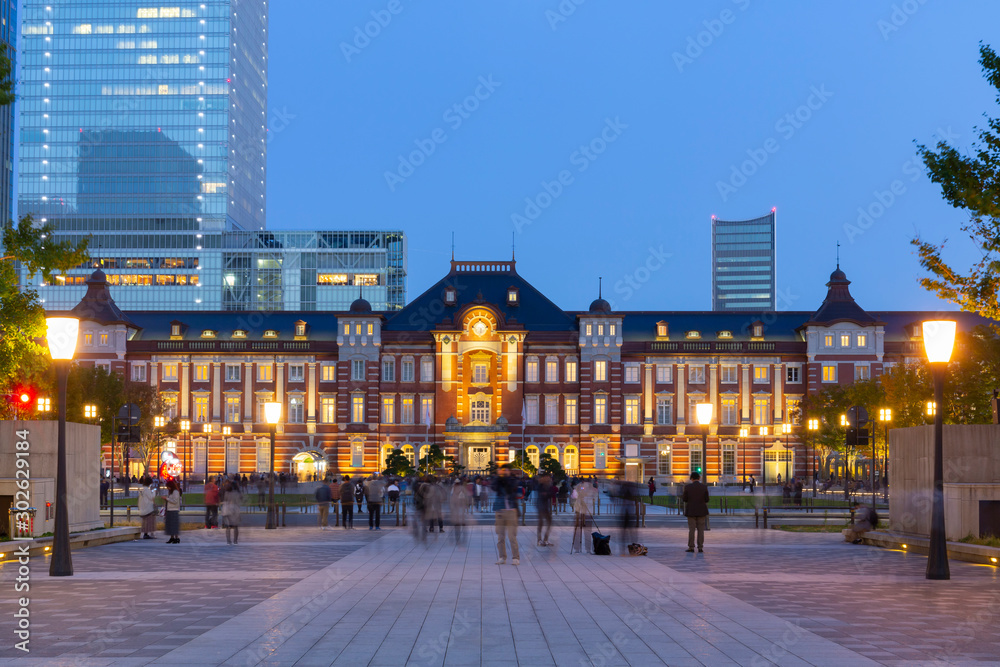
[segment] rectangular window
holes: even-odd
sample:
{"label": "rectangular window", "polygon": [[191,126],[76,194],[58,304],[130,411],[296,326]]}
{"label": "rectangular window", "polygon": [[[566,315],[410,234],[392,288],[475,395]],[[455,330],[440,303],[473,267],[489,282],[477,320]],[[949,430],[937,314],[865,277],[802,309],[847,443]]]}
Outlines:
{"label": "rectangular window", "polygon": [[351,377],[352,381],[364,381],[366,373],[366,364],[365,360],[356,360],[352,360],[352,372]]}
{"label": "rectangular window", "polygon": [[194,381],[199,382],[205,382],[209,381],[209,364],[194,364]]}
{"label": "rectangular window", "polygon": [[525,382],[539,382],[539,363],[537,358],[527,358],[525,364]]}
{"label": "rectangular window", "polygon": [[692,384],[705,384],[705,369],[704,365],[695,365],[689,367],[689,382]]}
{"label": "rectangular window", "polygon": [[737,398],[721,398],[721,415],[720,424],[729,426],[737,424]]}
{"label": "rectangular window", "polygon": [[824,337],[824,347],[833,347],[834,342],[834,338],[832,334],[825,334]]}
{"label": "rectangular window", "polygon": [[326,382],[331,382],[336,381],[336,365],[331,363],[332,364],[323,364],[321,367],[321,381]]}
{"label": "rectangular window", "polygon": [[265,439],[257,440],[256,455],[256,471],[268,471],[270,468],[270,452],[269,441]]}
{"label": "rectangular window", "polygon": [[372,336],[373,334],[373,324],[368,322],[366,331],[368,336]]}
{"label": "rectangular window", "polygon": [[209,398],[206,396],[196,396],[193,401],[194,410],[193,421],[197,423],[204,423],[209,421]]}
{"label": "rectangular window", "polygon": [[840,347],[850,347],[851,342],[851,338],[850,334],[840,334]]}
{"label": "rectangular window", "polygon": [[177,417],[177,396],[162,396],[163,408],[164,416],[167,420],[171,420]]}
{"label": "rectangular window", "polygon": [[395,382],[395,364],[393,359],[385,359],[382,363],[382,382]]}
{"label": "rectangular window", "polygon": [[610,324],[609,325],[609,335],[611,336],[615,336],[616,334],[616,324],[612,323]]}
{"label": "rectangular window", "polygon": [[656,364],[656,382],[659,384],[668,384],[672,382],[672,365],[666,364]]}
{"label": "rectangular window", "polygon": [[577,414],[577,410],[578,406],[576,398],[566,398],[564,401],[564,423],[568,425],[576,425],[578,417]]}
{"label": "rectangular window", "polygon": [[300,382],[304,381],[304,364],[289,364],[289,382]]}
{"label": "rectangular window", "polygon": [[261,364],[257,366],[258,374],[258,381],[263,382],[269,382],[273,381],[273,366],[270,364]]}
{"label": "rectangular window", "polygon": [[298,424],[300,423],[304,423],[304,399],[300,396],[293,396],[288,399],[288,423]]}
{"label": "rectangular window", "polygon": [[597,327],[597,335],[599,336],[603,336],[604,334],[604,325],[602,324],[598,324]]}
{"label": "rectangular window", "polygon": [[434,357],[421,357],[421,382],[434,382]]}
{"label": "rectangular window", "polygon": [[855,365],[855,380],[857,381],[868,380],[870,377],[870,367],[866,365]]}
{"label": "rectangular window", "polygon": [[386,396],[382,398],[382,423],[387,424],[395,424],[395,398],[391,396]]}
{"label": "rectangular window", "polygon": [[132,380],[136,382],[145,382],[146,378],[146,368],[144,364],[136,364],[132,366]]}
{"label": "rectangular window", "polygon": [[568,359],[565,361],[564,372],[564,381],[568,383],[573,383],[577,382],[577,371],[578,367],[576,359]]}
{"label": "rectangular window", "polygon": [[488,384],[488,363],[478,362],[473,365],[473,384]]}
{"label": "rectangular window", "polygon": [[753,369],[754,373],[754,384],[764,384],[768,383],[769,375],[769,366],[754,365]]}
{"label": "rectangular window", "polygon": [[362,441],[357,441],[352,444],[352,456],[351,461],[352,467],[359,468],[364,466],[364,445]]}
{"label": "rectangular window", "polygon": [[545,396],[545,413],[544,418],[546,424],[559,424],[558,407],[558,396]]}
{"label": "rectangular window", "polygon": [[801,420],[800,399],[788,399],[786,403],[786,412],[788,421],[793,424],[799,424]]}
{"label": "rectangular window", "polygon": [[401,363],[401,382],[413,382],[415,378],[414,372],[415,368],[413,359],[403,359]]}
{"label": "rectangular window", "polygon": [[657,425],[671,425],[673,420],[672,413],[672,399],[668,397],[659,397],[656,399],[657,421]]}
{"label": "rectangular window", "polygon": [[694,473],[696,472],[700,474],[704,472],[703,465],[703,452],[701,447],[701,443],[689,443],[690,467],[690,473]]}
{"label": "rectangular window", "polygon": [[638,425],[640,418],[640,402],[638,397],[627,397],[625,400],[625,425]]}
{"label": "rectangular window", "polygon": [[[490,407],[490,400],[481,398],[470,400],[470,409],[471,421],[489,424],[491,420]],[[536,408],[537,411],[537,403]]]}
{"label": "rectangular window", "polygon": [[103,346],[107,346],[109,343],[109,334],[107,333],[102,333],[99,335],[100,345]]}
{"label": "rectangular window", "polygon": [[662,443],[658,446],[657,463],[657,475],[671,475],[671,462],[670,453],[671,455],[670,445],[666,443]]}
{"label": "rectangular window", "polygon": [[835,365],[825,364],[822,367],[822,382],[837,382],[837,368]]}
{"label": "rectangular window", "polygon": [[594,444],[594,455],[595,461],[593,466],[597,469],[606,469],[607,451],[607,444],[604,442],[598,442]]}
{"label": "rectangular window", "polygon": [[414,397],[403,397],[401,400],[401,423],[406,424],[414,424]]}
{"label": "rectangular window", "polygon": [[861,334],[857,334],[856,341],[857,347],[862,348],[867,348],[867,338],[866,334]]}
{"label": "rectangular window", "polygon": [[726,364],[721,366],[721,383],[726,384],[737,384],[737,365]]}
{"label": "rectangular window", "polygon": [[364,423],[365,419],[365,394],[353,394],[351,398],[351,423]]}
{"label": "rectangular window", "polygon": [[93,344],[93,334],[91,333],[85,333],[84,336],[84,345],[87,346],[92,346]]}
{"label": "rectangular window", "polygon": [[225,400],[226,402],[226,423],[239,423],[241,420],[241,415],[240,410],[241,400],[239,396],[227,396]]}
{"label": "rectangular window", "polygon": [[594,382],[603,382],[607,381],[607,360],[594,360]]}
{"label": "rectangular window", "polygon": [[526,397],[524,405],[525,409],[525,424],[538,424],[539,414],[538,415],[539,409],[538,397]]}
{"label": "rectangular window", "polygon": [[433,398],[429,397],[422,397],[420,400],[420,423],[425,424],[432,424],[434,419],[433,404]]}
{"label": "rectangular window", "polygon": [[336,420],[336,397],[321,397],[320,402],[320,422],[326,424],[333,424]]}
{"label": "rectangular window", "polygon": [[557,359],[547,359],[545,369],[545,381],[551,383],[558,382],[558,370],[559,364]]}
{"label": "rectangular window", "polygon": [[735,476],[736,472],[736,452],[735,445],[731,443],[723,444],[722,461],[722,474],[728,476]]}
{"label": "rectangular window", "polygon": [[626,362],[624,370],[624,382],[629,383],[639,383],[639,372],[640,370],[639,363],[633,362]]}
{"label": "rectangular window", "polygon": [[801,383],[801,366],[788,366],[786,369],[786,382],[791,383]]}
{"label": "rectangular window", "polygon": [[753,402],[753,423],[756,425],[767,425],[771,424],[769,398],[755,398]]}
{"label": "rectangular window", "polygon": [[585,335],[587,336],[591,336],[592,334],[592,324],[586,324],[585,327]]}
{"label": "rectangular window", "polygon": [[593,424],[607,424],[607,396],[595,396],[594,401],[594,415]]}
{"label": "rectangular window", "polygon": [[226,364],[226,380],[229,382],[239,382],[241,378],[241,364]]}

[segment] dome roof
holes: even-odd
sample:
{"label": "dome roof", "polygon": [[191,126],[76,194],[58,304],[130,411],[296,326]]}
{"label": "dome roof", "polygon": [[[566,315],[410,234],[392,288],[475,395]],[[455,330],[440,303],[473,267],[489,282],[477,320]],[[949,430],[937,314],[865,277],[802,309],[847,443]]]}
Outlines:
{"label": "dome roof", "polygon": [[830,278],[830,282],[842,282],[847,280],[846,274],[840,269],[838,265],[834,272],[831,273]]}
{"label": "dome roof", "polygon": [[591,303],[588,312],[593,313],[612,313],[612,308],[608,302],[602,298],[598,298]]}
{"label": "dome roof", "polygon": [[366,300],[362,298],[359,298],[353,301],[349,309],[350,313],[371,313],[372,309],[371,304]]}

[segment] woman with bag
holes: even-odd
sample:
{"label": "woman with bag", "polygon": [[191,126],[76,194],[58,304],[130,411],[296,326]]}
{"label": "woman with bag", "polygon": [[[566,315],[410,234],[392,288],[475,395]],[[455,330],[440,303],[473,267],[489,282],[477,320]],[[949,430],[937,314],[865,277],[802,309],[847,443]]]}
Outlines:
{"label": "woman with bag", "polygon": [[227,544],[238,544],[242,497],[238,486],[231,482],[227,482],[224,488],[224,494],[222,498],[221,508],[221,512],[226,533]]}
{"label": "woman with bag", "polygon": [[151,479],[147,476],[143,476],[138,498],[138,510],[141,520],[141,531],[143,535],[143,539],[154,539],[156,513],[154,493],[150,487]]}
{"label": "woman with bag", "polygon": [[165,499],[165,531],[170,538],[167,543],[170,544],[176,544],[180,542],[179,537],[180,523],[179,516],[182,497],[176,481],[170,480],[167,484],[167,495]]}

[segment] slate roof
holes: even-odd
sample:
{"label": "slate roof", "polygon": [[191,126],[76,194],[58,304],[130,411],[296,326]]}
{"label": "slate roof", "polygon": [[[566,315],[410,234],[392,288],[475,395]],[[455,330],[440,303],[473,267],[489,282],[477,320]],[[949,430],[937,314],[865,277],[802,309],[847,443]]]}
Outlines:
{"label": "slate roof", "polygon": [[78,304],[71,310],[71,314],[82,320],[96,322],[103,325],[117,324],[122,323],[132,327],[137,326],[115,303],[110,294],[106,277],[101,269],[96,269],[86,282],[87,286],[87,292]]}
{"label": "slate roof", "polygon": [[865,326],[879,323],[878,321],[857,304],[851,295],[849,289],[851,283],[838,265],[827,284],[828,293],[821,307],[802,325],[813,324],[830,324],[843,321],[853,322]]}
{"label": "slate roof", "polygon": [[128,316],[142,329],[132,340],[170,340],[170,322],[175,319],[184,325],[183,340],[200,340],[203,330],[217,330],[217,340],[230,340],[234,328],[247,330],[246,341],[264,340],[263,335],[265,331],[271,329],[278,332],[277,338],[269,338],[265,340],[294,340],[295,323],[300,320],[308,324],[308,341],[337,341],[337,315],[333,313],[285,311],[186,311],[173,313],[161,311],[129,311]]}

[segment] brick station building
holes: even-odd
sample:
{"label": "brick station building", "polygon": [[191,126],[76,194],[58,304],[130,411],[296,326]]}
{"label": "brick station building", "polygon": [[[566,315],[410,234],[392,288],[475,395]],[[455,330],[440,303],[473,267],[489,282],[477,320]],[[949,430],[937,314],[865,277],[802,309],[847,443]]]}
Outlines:
{"label": "brick station building", "polygon": [[[545,451],[558,458],[566,470],[581,474],[679,482],[700,467],[710,482],[754,474],[758,479],[808,475],[813,456],[809,435],[798,418],[797,403],[826,386],[880,375],[889,365],[923,358],[919,323],[933,314],[908,311],[868,313],[851,298],[848,280],[839,267],[830,275],[827,297],[816,312],[616,312],[600,297],[584,312],[563,311],[516,273],[515,261],[451,262],[451,272],[401,310],[379,314],[361,297],[345,312],[121,312],[112,301],[104,274],[98,269],[87,282],[88,292],[73,312],[82,318],[77,360],[82,364],[101,364],[156,387],[167,404],[167,417],[192,421],[187,437],[166,439],[165,446],[186,457],[194,474],[269,470],[269,440],[262,407],[267,400],[283,403],[282,424],[278,427],[275,470],[307,478],[329,472],[368,473],[381,468],[388,453],[397,448],[414,461],[434,442],[471,472],[508,461],[518,449],[536,462]],[[711,425],[697,425],[695,404],[713,404]],[[950,313],[965,331],[983,321],[972,313]]]}

